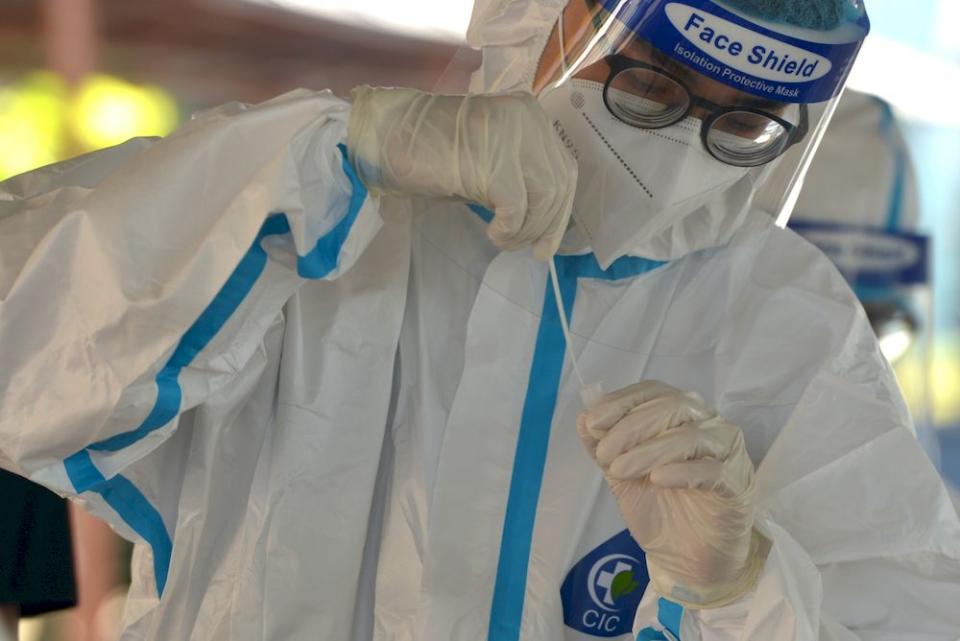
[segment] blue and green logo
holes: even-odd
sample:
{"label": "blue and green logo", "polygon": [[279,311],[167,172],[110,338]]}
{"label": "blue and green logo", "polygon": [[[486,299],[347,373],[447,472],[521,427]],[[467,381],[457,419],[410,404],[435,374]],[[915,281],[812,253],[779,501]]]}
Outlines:
{"label": "blue and green logo", "polygon": [[561,596],[566,626],[593,636],[608,638],[631,634],[635,612],[649,580],[647,573],[644,554],[626,529],[599,546],[584,557],[570,570],[561,587]]}

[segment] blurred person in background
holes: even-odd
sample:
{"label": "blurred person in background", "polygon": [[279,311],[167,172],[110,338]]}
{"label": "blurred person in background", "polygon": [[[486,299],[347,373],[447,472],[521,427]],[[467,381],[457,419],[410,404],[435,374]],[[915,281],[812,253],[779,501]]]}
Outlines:
{"label": "blurred person in background", "polygon": [[114,641],[120,637],[123,603],[126,585],[126,573],[123,567],[129,563],[129,548],[106,523],[82,510],[76,505],[72,505],[70,517],[73,535],[73,547],[75,554],[77,597],[76,606],[51,622],[51,626],[56,632],[55,638],[71,641]]}
{"label": "blurred person in background", "polygon": [[[960,528],[942,485],[915,440],[909,417],[860,305],[825,257],[750,205],[757,188],[789,150],[811,151],[867,28],[863,6],[851,0],[693,2],[677,22],[677,3],[526,0],[479,1],[469,39],[485,51],[472,95],[442,96],[412,90],[359,88],[350,103],[327,92],[296,91],[256,106],[233,104],[207,111],[164,140],[138,140],[14,178],[3,185],[0,203],[0,391],[0,464],[67,494],[138,543],[125,619],[129,639],[493,639],[497,641],[603,637],[654,639],[951,639],[957,628]],[[724,61],[750,51],[736,35],[772,48],[755,66],[780,68],[765,79],[703,58],[689,47],[713,47]],[[566,346],[588,376],[620,391],[592,399],[585,414]],[[818,68],[828,74],[795,86],[778,74],[813,77]],[[797,42],[821,52],[793,60]],[[574,316],[567,346],[560,312]],[[762,97],[765,86],[798,100]]]}
{"label": "blurred person in background", "polygon": [[77,600],[67,502],[46,489],[8,472],[0,470],[0,505],[3,511],[0,521],[0,641],[18,639],[18,620],[73,607]]}

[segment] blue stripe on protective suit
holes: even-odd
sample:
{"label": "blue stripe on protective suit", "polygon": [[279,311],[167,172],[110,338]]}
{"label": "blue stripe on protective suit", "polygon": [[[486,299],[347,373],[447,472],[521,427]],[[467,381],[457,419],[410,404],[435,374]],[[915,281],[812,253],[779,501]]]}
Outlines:
{"label": "blue stripe on protective suit", "polygon": [[888,206],[885,230],[890,231],[898,231],[901,222],[907,166],[907,159],[901,144],[896,135],[894,115],[892,108],[887,102],[879,98],[873,98],[880,109],[881,115],[880,130],[890,147],[894,157],[894,174]]}
{"label": "blue stripe on protective suit", "polygon": [[[564,339],[553,289],[548,287],[545,294],[541,321],[531,368],[518,438],[504,523],[488,633],[490,641],[518,639],[523,606],[528,563],[535,517],[545,462],[551,424],[565,358]],[[566,316],[570,316],[576,291],[576,279],[563,279],[560,284]]]}
{"label": "blue stripe on protective suit", "polygon": [[[503,527],[497,573],[495,580],[488,633],[488,641],[515,641],[519,639],[529,559],[537,507],[553,418],[566,354],[564,337],[555,302],[553,290],[548,281],[544,298],[543,310],[531,367],[518,437]],[[622,257],[606,270],[601,269],[594,254],[555,257],[561,294],[568,317],[572,316],[578,278],[617,280],[629,278],[654,270],[666,263],[635,257]]]}
{"label": "blue stripe on protective suit", "polygon": [[658,619],[661,624],[668,631],[677,639],[680,640],[680,631],[681,621],[683,614],[683,607],[678,604],[661,597],[658,602]]}
{"label": "blue stripe on protective suit", "polygon": [[[661,626],[670,634],[672,639],[678,641],[682,641],[680,634],[681,622],[684,610],[682,606],[666,599],[660,598],[658,602],[658,620]],[[636,637],[637,641],[670,641],[664,632],[655,629],[650,626],[641,630]]]}
{"label": "blue stripe on protective suit", "polygon": [[471,203],[467,205],[469,209],[479,217],[486,223],[491,223],[495,215],[490,210],[476,204]]}
{"label": "blue stripe on protective suit", "polygon": [[[93,444],[67,458],[63,463],[77,492],[94,491],[102,494],[104,483],[111,483],[114,479],[106,481],[89,456],[88,451],[117,451],[133,444],[176,418],[180,410],[182,391],[178,380],[180,372],[204,349],[222,328],[247,296],[266,267],[268,256],[261,243],[266,237],[290,233],[289,221],[284,213],[275,213],[266,219],[252,244],[219,292],[186,332],[165,365],[156,376],[157,396],[151,411],[138,427]],[[346,147],[340,143],[338,147],[342,157],[342,168],[350,180],[352,190],[347,214],[317,241],[313,249],[305,255],[297,257],[297,272],[302,277],[310,279],[323,278],[337,268],[341,250],[367,196],[367,190],[357,176],[348,158]],[[148,541],[154,549],[154,558],[164,553],[162,541]],[[137,512],[156,511],[137,490],[133,488],[145,507]],[[159,575],[157,575],[158,593],[163,591]],[[127,491],[122,496],[129,498],[133,495]],[[165,552],[169,563],[169,544]]]}
{"label": "blue stripe on protective suit", "polygon": [[[94,491],[103,497],[104,501],[152,548],[154,569],[158,595],[162,594],[167,579],[172,551],[172,542],[159,512],[154,508],[133,483],[120,474],[106,480],[97,470],[85,450],[73,456],[87,461],[86,465],[79,465],[75,462],[65,466],[73,484],[92,484]],[[83,478],[75,477],[77,473],[82,474]]]}

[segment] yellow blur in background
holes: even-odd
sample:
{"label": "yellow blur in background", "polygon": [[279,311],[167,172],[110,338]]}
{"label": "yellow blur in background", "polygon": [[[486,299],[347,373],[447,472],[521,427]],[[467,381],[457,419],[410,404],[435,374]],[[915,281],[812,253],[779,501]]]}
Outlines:
{"label": "yellow blur in background", "polygon": [[66,114],[68,129],[82,149],[91,150],[117,144],[135,136],[165,136],[175,128],[179,120],[177,105],[173,97],[162,88],[150,85],[134,85],[109,75],[95,74],[85,80],[68,102]]}
{"label": "yellow blur in background", "polygon": [[176,101],[170,93],[158,86],[133,84],[113,76],[97,73],[89,75],[72,92],[57,74],[47,71],[35,71],[0,89],[0,176],[0,180],[78,154],[117,144],[138,136],[165,136],[177,126],[180,116]]}
{"label": "yellow blur in background", "polygon": [[945,426],[960,425],[960,332],[942,333],[934,338],[935,345],[928,357],[918,351],[909,352],[897,362],[894,368],[905,398],[915,416],[926,414],[926,418],[935,426]]}

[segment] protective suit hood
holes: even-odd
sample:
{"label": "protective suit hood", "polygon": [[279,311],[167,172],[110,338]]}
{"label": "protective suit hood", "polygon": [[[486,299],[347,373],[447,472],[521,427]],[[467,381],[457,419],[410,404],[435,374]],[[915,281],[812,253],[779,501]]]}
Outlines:
{"label": "protective suit hood", "polygon": [[[626,255],[639,256],[659,260],[672,260],[701,249],[723,245],[729,241],[748,215],[756,179],[766,167],[752,170],[724,193],[711,199],[709,203],[653,229],[641,229],[638,221],[627,212],[606,216],[594,231],[592,245],[578,226],[572,226],[560,251],[576,252],[590,246],[605,269],[618,257]],[[552,29],[564,7],[568,4],[567,0],[476,0],[467,34],[469,46],[482,50],[482,63],[471,79],[470,92],[485,92],[531,91],[536,70]]]}

